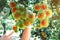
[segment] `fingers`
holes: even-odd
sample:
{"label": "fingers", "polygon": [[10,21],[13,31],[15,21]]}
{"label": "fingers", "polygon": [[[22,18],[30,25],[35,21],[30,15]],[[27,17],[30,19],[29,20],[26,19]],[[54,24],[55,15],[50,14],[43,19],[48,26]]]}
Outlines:
{"label": "fingers", "polygon": [[13,31],[8,35],[6,36],[9,37],[14,33]]}

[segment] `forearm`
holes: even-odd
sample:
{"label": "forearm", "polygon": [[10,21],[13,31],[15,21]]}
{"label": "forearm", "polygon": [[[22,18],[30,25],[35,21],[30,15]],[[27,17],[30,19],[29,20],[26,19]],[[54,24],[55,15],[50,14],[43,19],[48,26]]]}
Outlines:
{"label": "forearm", "polygon": [[22,38],[21,40],[29,40],[31,32],[31,28],[26,28],[23,33]]}

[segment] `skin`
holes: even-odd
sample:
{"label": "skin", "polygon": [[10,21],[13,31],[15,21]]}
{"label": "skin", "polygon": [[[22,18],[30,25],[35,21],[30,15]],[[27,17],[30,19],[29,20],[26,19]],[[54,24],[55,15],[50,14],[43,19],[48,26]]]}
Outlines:
{"label": "skin", "polygon": [[12,32],[8,35],[3,35],[1,38],[0,36],[0,40],[11,40],[10,37],[14,32]]}
{"label": "skin", "polygon": [[22,38],[21,40],[29,40],[31,32],[31,28],[26,28],[23,33]]}

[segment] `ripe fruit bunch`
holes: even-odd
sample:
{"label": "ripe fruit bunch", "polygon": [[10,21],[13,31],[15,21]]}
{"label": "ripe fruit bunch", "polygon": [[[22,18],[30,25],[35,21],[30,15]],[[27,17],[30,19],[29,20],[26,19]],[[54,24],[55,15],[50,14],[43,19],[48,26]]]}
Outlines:
{"label": "ripe fruit bunch", "polygon": [[24,9],[25,10],[23,6],[18,6],[20,7],[16,6],[19,5],[14,2],[11,2],[10,5],[12,13],[12,15],[15,17],[13,18],[17,20],[21,19],[21,17],[23,13]]}
{"label": "ripe fruit bunch", "polygon": [[25,19],[20,20],[20,22],[18,22],[17,27],[18,25],[20,29],[25,29],[25,28],[30,26],[28,25],[31,25],[34,21],[34,17],[36,17],[32,14],[28,14],[27,12],[27,18],[25,18],[26,16],[25,17],[23,16]]}
{"label": "ripe fruit bunch", "polygon": [[37,26],[38,29],[40,29],[44,27],[45,28],[46,26],[47,28],[49,24],[49,20],[52,16],[52,11],[48,8],[47,4],[43,4],[37,3],[36,5],[35,3],[34,10],[38,12],[37,14],[37,18],[40,22]]}
{"label": "ripe fruit bunch", "polygon": [[47,5],[46,4],[42,4],[38,3],[37,4],[36,3],[34,7],[35,11],[40,11],[42,8],[42,10],[46,10],[47,9]]}
{"label": "ripe fruit bunch", "polygon": [[16,27],[12,28],[15,30],[18,26],[20,30],[21,29],[24,29],[34,22],[34,19],[35,17],[33,13],[30,14],[30,12],[29,14],[26,8],[20,5],[18,8],[17,5],[19,5],[14,2],[11,2],[10,5],[12,13],[13,16],[16,21]]}

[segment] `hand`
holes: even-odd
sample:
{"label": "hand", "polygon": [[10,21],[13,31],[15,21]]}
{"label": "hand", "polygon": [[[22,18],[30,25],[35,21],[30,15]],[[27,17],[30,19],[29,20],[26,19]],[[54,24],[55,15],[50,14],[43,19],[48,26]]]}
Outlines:
{"label": "hand", "polygon": [[12,32],[8,35],[3,35],[0,39],[1,40],[12,40],[10,39],[11,35],[15,32]]}

